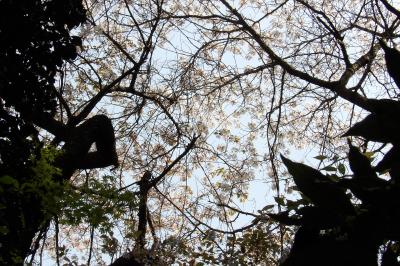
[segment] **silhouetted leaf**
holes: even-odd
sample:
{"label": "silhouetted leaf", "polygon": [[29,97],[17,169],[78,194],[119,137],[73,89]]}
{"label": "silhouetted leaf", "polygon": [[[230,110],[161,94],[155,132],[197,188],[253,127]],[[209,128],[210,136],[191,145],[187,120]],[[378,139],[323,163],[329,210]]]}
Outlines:
{"label": "silhouetted leaf", "polygon": [[340,182],[341,185],[351,190],[352,193],[365,204],[382,205],[383,202],[385,202],[388,196],[388,192],[389,182],[379,178],[355,178],[351,179],[342,179]]}
{"label": "silhouetted leaf", "polygon": [[354,174],[354,178],[374,178],[372,179],[378,178],[375,172],[372,168],[370,162],[370,160],[359,151],[356,147],[352,145],[350,141],[348,139],[349,151],[348,157],[349,159],[350,167]]}
{"label": "silhouetted leaf", "polygon": [[275,202],[279,204],[280,205],[285,206],[285,199],[282,197],[274,197]]}
{"label": "silhouetted leaf", "polygon": [[400,146],[396,145],[391,148],[377,165],[376,164],[375,170],[379,172],[383,172],[386,170],[391,169],[394,164],[396,163],[400,163]]}
{"label": "silhouetted leaf", "polygon": [[385,58],[387,70],[388,72],[395,82],[398,88],[400,88],[400,70],[399,66],[400,58],[400,52],[394,48],[390,48],[383,40],[379,39],[379,42],[385,53]]}
{"label": "silhouetted leaf", "polygon": [[327,156],[321,155],[317,155],[319,156],[315,156],[314,158],[321,161],[327,158]]}
{"label": "silhouetted leaf", "polygon": [[335,167],[331,166],[327,166],[321,169],[321,170],[333,172],[336,172],[337,170]]}
{"label": "silhouetted leaf", "polygon": [[340,212],[348,213],[353,211],[353,207],[349,199],[346,195],[344,190],[340,188],[337,184],[325,176],[317,170],[304,164],[294,162],[281,155],[283,161],[291,175],[292,175],[295,182],[300,191],[312,201],[316,205],[330,208]]}
{"label": "silhouetted leaf", "polygon": [[361,121],[353,125],[343,136],[361,136],[367,140],[381,142],[386,143],[399,141],[400,137],[398,133],[400,129],[397,122],[393,117],[383,116],[385,115],[378,115],[373,113],[370,114]]}
{"label": "silhouetted leaf", "polygon": [[274,208],[275,205],[273,204],[269,205],[267,205],[262,208],[262,211],[266,211],[270,209]]}
{"label": "silhouetted leaf", "polygon": [[340,174],[344,175],[346,171],[346,169],[344,165],[345,164],[339,164],[338,166],[338,170]]}

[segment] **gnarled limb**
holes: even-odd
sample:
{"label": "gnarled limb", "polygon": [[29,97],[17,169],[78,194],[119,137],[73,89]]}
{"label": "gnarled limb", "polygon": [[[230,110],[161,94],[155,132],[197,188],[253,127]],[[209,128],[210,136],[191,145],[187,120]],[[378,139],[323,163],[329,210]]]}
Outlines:
{"label": "gnarled limb", "polygon": [[[69,135],[65,141],[65,144],[63,148],[65,152],[61,157],[56,164],[63,170],[63,178],[68,179],[76,169],[89,169],[106,167],[111,165],[118,166],[118,157],[116,151],[114,130],[110,119],[104,115],[96,115],[75,128],[70,130]],[[96,151],[90,152],[89,151],[94,142],[96,145]]]}

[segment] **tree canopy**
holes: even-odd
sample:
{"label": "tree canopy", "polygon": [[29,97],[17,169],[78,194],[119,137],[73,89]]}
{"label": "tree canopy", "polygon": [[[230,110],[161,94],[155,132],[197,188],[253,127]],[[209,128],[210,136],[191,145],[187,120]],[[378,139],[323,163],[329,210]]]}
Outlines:
{"label": "tree canopy", "polygon": [[326,259],[333,265],[397,265],[398,245],[398,175],[397,158],[399,153],[397,127],[400,52],[396,49],[399,35],[400,14],[397,1],[380,0],[322,1],[318,0],[186,1],[164,0],[145,1],[87,0],[51,1],[32,0],[23,2],[1,1],[0,6],[0,63],[0,255],[5,264],[50,263],[62,265],[168,265],[172,264],[189,265],[324,265]]}

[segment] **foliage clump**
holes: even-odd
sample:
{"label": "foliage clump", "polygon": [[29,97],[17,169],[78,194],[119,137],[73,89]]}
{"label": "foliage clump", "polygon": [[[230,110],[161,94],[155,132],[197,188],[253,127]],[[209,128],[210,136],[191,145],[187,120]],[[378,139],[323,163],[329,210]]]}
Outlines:
{"label": "foliage clump", "polygon": [[[393,146],[375,166],[371,166],[371,160],[348,140],[349,148],[348,159],[350,168],[353,174],[348,177],[336,177],[335,180],[315,169],[304,164],[293,162],[282,156],[284,162],[298,189],[311,203],[305,206],[299,203],[293,210],[294,214],[283,212],[271,217],[284,224],[300,226],[295,235],[293,246],[282,266],[321,265],[377,265],[380,246],[384,246],[382,258],[382,266],[400,265],[396,258],[400,253],[398,247],[400,239],[400,231],[398,225],[400,221],[400,170],[398,166],[400,159],[398,133],[400,129],[396,115],[400,110],[400,101],[385,99],[380,100],[368,99],[371,113],[362,120],[351,127],[344,135],[361,137],[368,141],[381,142]],[[400,74],[400,65],[397,59],[400,55],[400,51],[387,47],[386,43],[380,40],[386,54],[385,58],[391,76],[396,80]],[[379,176],[385,173],[389,173],[391,179],[387,180]]]}

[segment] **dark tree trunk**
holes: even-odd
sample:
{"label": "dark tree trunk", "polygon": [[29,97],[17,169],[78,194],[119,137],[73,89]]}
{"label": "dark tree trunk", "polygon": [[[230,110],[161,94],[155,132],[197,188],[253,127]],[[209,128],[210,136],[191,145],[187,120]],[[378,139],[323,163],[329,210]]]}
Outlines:
{"label": "dark tree trunk", "polygon": [[[69,180],[76,169],[84,169],[103,168],[111,165],[118,166],[118,158],[116,152],[114,130],[110,120],[107,116],[101,115],[96,115],[75,128],[67,130],[67,127],[49,118],[44,119],[36,120],[44,128],[49,125],[51,131],[56,132],[62,132],[59,138],[65,141],[64,149],[64,154],[56,160],[55,166],[61,168],[62,172],[62,176],[54,176],[55,181],[62,182]],[[36,234],[40,231],[43,226],[47,226],[52,217],[46,212],[41,193],[40,191],[22,194],[17,191],[11,190],[2,194],[2,202],[6,202],[6,207],[0,211],[1,216],[9,231],[4,234],[0,234],[0,250],[2,261],[0,261],[0,265],[22,265],[25,258],[32,254],[31,246]],[[88,152],[94,142],[96,145],[96,151]],[[47,120],[49,124],[44,123]]]}

